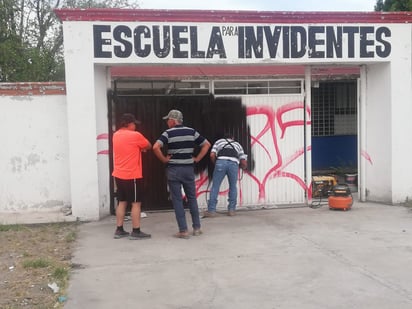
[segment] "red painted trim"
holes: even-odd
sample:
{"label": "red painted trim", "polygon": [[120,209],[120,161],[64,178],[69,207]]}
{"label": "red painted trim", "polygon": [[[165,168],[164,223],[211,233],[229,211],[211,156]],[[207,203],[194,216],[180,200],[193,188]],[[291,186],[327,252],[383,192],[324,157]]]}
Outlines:
{"label": "red painted trim", "polygon": [[143,21],[148,22],[201,22],[234,23],[250,23],[263,24],[268,23],[272,24],[277,23],[302,24],[311,23],[317,24],[334,23],[342,24],[349,23],[356,23],[360,24],[369,23],[412,23],[412,12],[306,12],[278,11],[274,12],[266,11],[254,11],[200,10],[159,10],[137,9],[56,9],[55,12],[62,21],[112,21],[139,22]]}
{"label": "red painted trim", "polygon": [[66,95],[66,86],[65,82],[18,82],[14,83],[0,83],[0,96],[26,96],[49,95]]}
{"label": "red painted trim", "polygon": [[[280,77],[297,76],[301,77],[305,75],[305,67],[297,65],[293,66],[243,66],[239,65],[217,66],[210,65],[206,66],[163,66],[121,66],[111,67],[111,74],[112,78],[136,78],[141,80],[160,79],[188,79],[193,78],[200,79],[204,78],[208,79],[213,77],[220,78],[224,77],[228,78],[235,77],[273,78]],[[317,77],[336,76],[357,76],[361,73],[359,67],[334,67],[312,68],[312,75]]]}

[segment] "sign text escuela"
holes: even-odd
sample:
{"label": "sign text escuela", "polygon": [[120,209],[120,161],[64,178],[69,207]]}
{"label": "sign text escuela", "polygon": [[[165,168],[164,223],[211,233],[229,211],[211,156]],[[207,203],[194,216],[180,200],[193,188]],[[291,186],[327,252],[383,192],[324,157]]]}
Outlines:
{"label": "sign text escuela", "polygon": [[181,59],[206,59],[210,58],[219,59],[235,58],[242,59],[261,59],[265,58],[278,59],[287,59],[314,58],[318,59],[363,58],[387,58],[391,52],[391,30],[385,26],[328,25],[311,25],[307,26],[293,25],[270,25],[224,26],[208,25],[205,31],[205,26],[187,25],[150,25],[138,24],[134,26],[126,25],[100,25],[93,25],[94,53],[94,58],[143,58],[147,57]]}

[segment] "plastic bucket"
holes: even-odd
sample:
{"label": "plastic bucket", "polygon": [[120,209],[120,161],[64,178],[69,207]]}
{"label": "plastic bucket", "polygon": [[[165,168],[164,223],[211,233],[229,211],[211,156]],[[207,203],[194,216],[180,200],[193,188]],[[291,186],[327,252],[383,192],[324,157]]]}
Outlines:
{"label": "plastic bucket", "polygon": [[358,175],[356,174],[345,174],[345,182],[349,187],[352,193],[353,192],[357,192],[358,190]]}

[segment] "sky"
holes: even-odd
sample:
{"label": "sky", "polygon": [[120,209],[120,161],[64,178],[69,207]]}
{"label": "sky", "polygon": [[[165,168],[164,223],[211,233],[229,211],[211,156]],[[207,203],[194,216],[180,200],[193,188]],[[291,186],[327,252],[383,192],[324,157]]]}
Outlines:
{"label": "sky", "polygon": [[377,0],[140,0],[139,3],[141,9],[189,9],[212,10],[242,10],[265,11],[366,11],[373,11]]}

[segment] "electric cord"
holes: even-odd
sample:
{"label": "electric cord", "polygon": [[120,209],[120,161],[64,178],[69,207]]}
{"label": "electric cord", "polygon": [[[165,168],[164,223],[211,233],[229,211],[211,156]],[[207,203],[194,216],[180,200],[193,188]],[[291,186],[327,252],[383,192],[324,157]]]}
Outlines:
{"label": "electric cord", "polygon": [[328,204],[327,198],[326,201],[322,201],[322,196],[324,195],[320,194],[320,198],[319,199],[315,201],[314,199],[309,207],[313,209],[317,209],[323,206]]}

